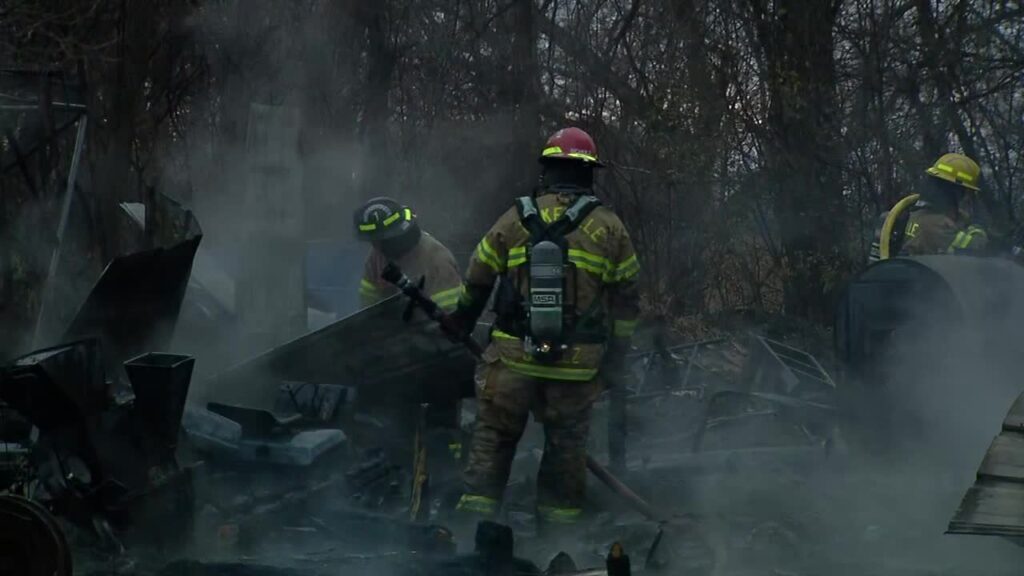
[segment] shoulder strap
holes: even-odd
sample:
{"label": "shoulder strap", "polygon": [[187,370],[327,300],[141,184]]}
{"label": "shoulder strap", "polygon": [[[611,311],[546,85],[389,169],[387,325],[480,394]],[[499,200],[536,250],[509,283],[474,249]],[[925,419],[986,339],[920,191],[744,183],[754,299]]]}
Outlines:
{"label": "shoulder strap", "polygon": [[547,231],[536,204],[533,198],[528,196],[517,198],[516,203],[517,210],[521,223],[530,235],[530,243],[535,244],[541,241],[545,238]]}
{"label": "shoulder strap", "polygon": [[592,211],[601,205],[600,199],[592,195],[582,195],[565,211],[561,217],[548,228],[549,235],[556,237],[563,237],[575,230]]}
{"label": "shoulder strap", "polygon": [[561,217],[549,226],[545,225],[533,197],[521,197],[516,199],[516,207],[522,224],[530,234],[531,245],[547,239],[559,240],[576,229],[591,212],[602,204],[594,195],[582,195],[563,213]]}

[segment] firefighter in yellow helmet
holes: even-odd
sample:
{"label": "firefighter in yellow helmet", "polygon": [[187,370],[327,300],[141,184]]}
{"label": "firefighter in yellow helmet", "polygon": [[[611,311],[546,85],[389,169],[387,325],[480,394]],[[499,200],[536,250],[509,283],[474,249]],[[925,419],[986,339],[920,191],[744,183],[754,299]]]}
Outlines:
{"label": "firefighter in yellow helmet", "polygon": [[464,492],[456,508],[463,514],[490,516],[499,510],[518,442],[531,412],[544,428],[546,440],[538,477],[537,504],[538,519],[543,526],[573,523],[580,518],[585,493],[586,449],[592,406],[603,388],[597,378],[603,357],[612,373],[623,370],[623,358],[638,317],[637,279],[640,268],[630,237],[618,216],[591,194],[594,169],[601,166],[593,140],[584,131],[569,127],[552,135],[542,152],[543,180],[535,196],[519,198],[480,241],[468,267],[464,292],[451,319],[457,330],[469,331],[482,311],[496,281],[500,281],[495,300],[496,319],[488,346],[476,374],[478,415],[464,475]]}
{"label": "firefighter in yellow helmet", "polygon": [[906,196],[884,215],[876,243],[872,247],[871,261],[899,255],[904,256],[935,254],[982,254],[988,246],[988,236],[984,229],[971,221],[973,208],[979,189],[980,167],[974,160],[962,154],[951,153],[941,156],[926,172],[928,177],[921,193]]}

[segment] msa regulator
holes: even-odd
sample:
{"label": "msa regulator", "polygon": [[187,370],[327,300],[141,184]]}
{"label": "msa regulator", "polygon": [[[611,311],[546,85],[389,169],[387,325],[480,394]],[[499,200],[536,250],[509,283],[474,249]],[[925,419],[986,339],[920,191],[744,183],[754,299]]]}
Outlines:
{"label": "msa regulator", "polygon": [[525,196],[516,200],[521,223],[530,235],[527,251],[529,266],[529,281],[527,315],[527,333],[524,338],[524,350],[539,362],[557,362],[569,347],[565,319],[565,295],[567,260],[567,248],[566,235],[573,231],[591,211],[600,205],[600,201],[592,195],[582,195],[564,213],[561,217],[549,225],[545,225],[533,198]]}

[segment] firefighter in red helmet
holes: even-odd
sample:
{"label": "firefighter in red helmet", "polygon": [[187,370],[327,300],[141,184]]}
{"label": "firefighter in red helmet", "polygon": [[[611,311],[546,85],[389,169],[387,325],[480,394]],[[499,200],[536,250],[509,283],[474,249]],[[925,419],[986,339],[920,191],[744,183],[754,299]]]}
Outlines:
{"label": "firefighter in red helmet", "polygon": [[[581,515],[585,489],[587,440],[592,406],[603,388],[597,379],[599,366],[621,365],[638,317],[637,279],[640,268],[630,237],[619,217],[592,194],[594,169],[602,167],[593,138],[578,128],[564,128],[550,137],[541,152],[542,180],[536,195],[518,198],[478,244],[467,269],[463,293],[452,319],[456,330],[469,331],[481,313],[496,281],[495,320],[488,346],[476,374],[478,414],[464,477],[464,492],[456,508],[461,512],[490,517],[498,512],[518,442],[531,412],[544,427],[546,442],[538,477],[537,512],[542,526],[574,523]],[[608,353],[621,361],[602,363]]]}

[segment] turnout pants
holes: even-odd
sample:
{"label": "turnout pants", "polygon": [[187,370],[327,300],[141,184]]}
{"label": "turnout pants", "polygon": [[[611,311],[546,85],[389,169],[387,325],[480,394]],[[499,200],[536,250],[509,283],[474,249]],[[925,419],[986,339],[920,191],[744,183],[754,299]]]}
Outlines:
{"label": "turnout pants", "polygon": [[508,479],[517,444],[523,433],[531,411],[544,428],[545,445],[537,481],[537,504],[540,520],[550,523],[572,523],[579,517],[585,493],[586,467],[586,449],[592,406],[602,390],[598,379],[583,382],[546,379],[525,375],[511,370],[500,362],[491,362],[479,366],[475,377],[477,390],[478,414],[467,464],[464,472],[465,492],[459,504],[459,510],[487,515],[497,512]]}

